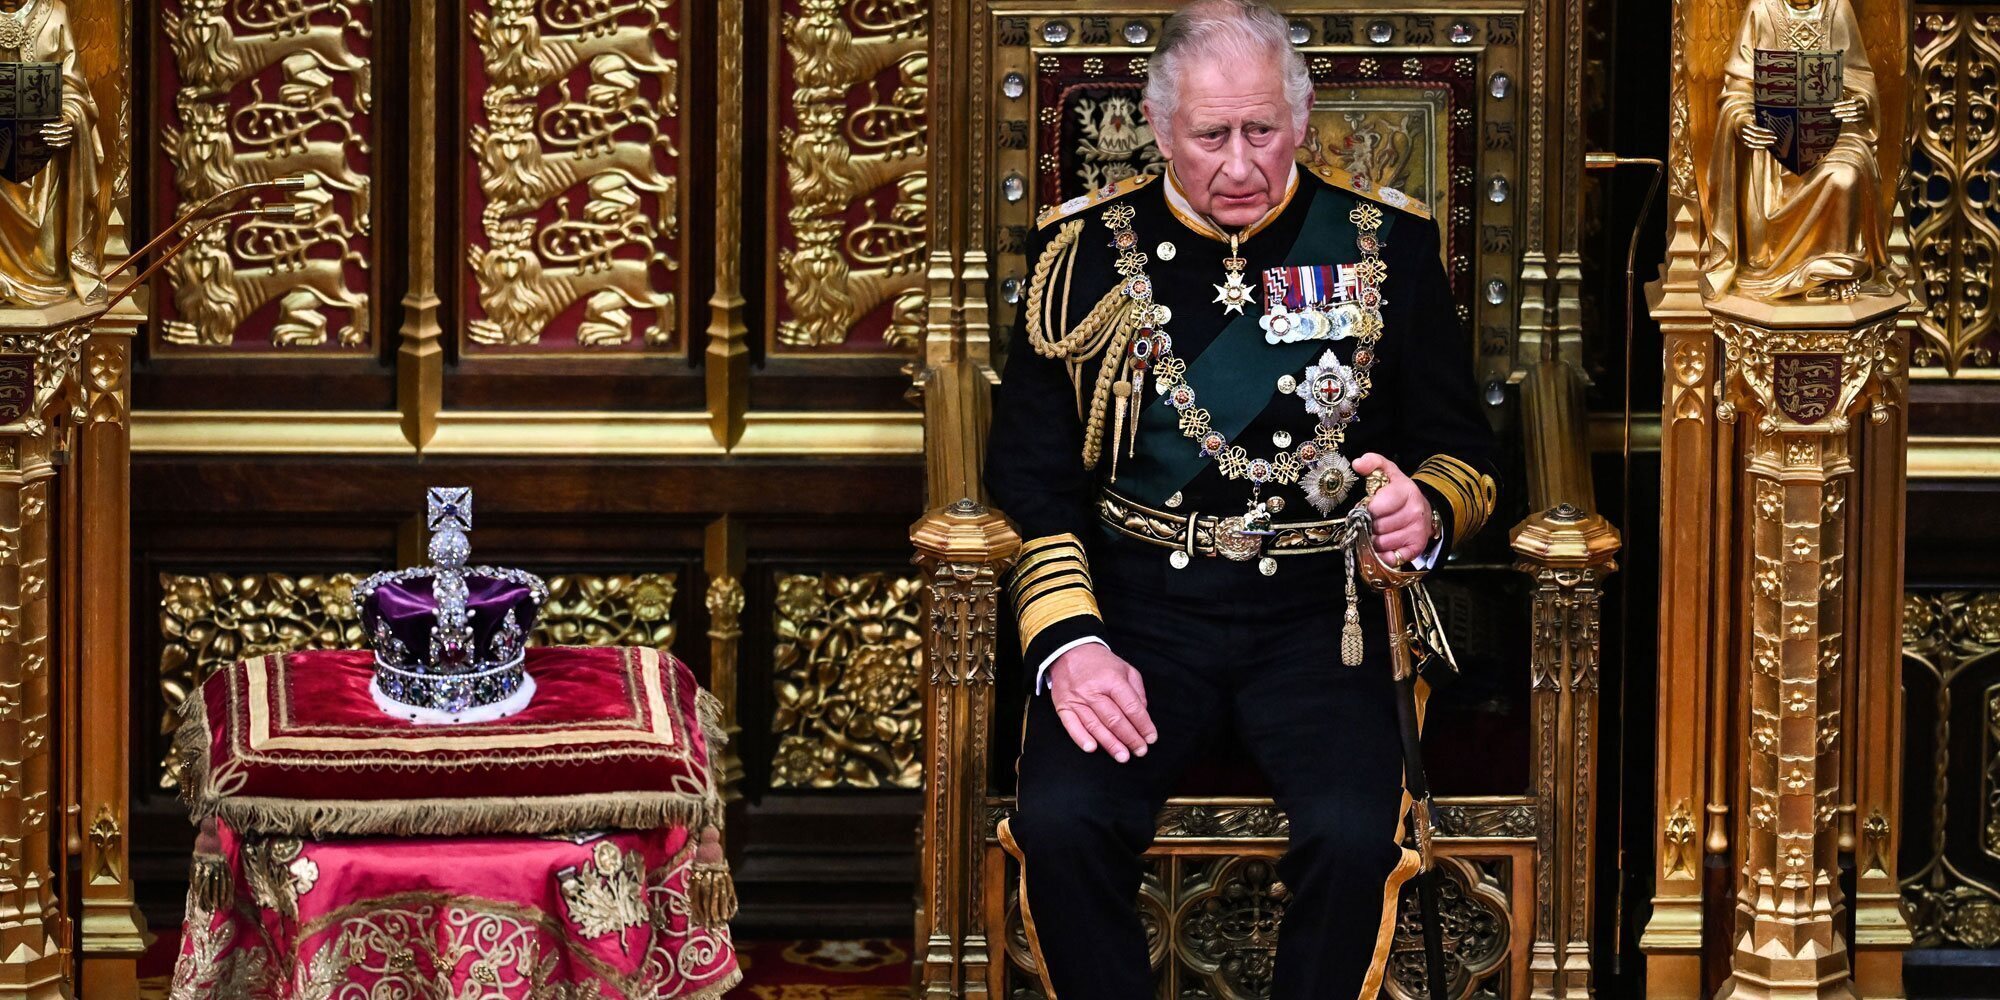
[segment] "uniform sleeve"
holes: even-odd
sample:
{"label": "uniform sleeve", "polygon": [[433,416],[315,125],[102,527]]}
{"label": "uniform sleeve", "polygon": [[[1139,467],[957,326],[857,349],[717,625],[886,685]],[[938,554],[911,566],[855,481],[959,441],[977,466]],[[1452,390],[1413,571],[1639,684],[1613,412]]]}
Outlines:
{"label": "uniform sleeve", "polygon": [[1394,394],[1401,445],[1394,460],[1410,475],[1440,515],[1447,550],[1458,547],[1479,531],[1494,510],[1497,494],[1493,435],[1481,409],[1474,379],[1470,335],[1458,318],[1453,293],[1440,257],[1438,228],[1432,220],[1406,215],[1388,235],[1388,254],[1393,258],[1385,295],[1392,304],[1397,296],[1411,302],[1409,328],[1385,331],[1384,338],[1397,340]]}
{"label": "uniform sleeve", "polygon": [[[996,390],[984,475],[985,489],[997,508],[1011,519],[1026,542],[1009,582],[1009,597],[1018,623],[1029,684],[1057,651],[1102,634],[1102,622],[1093,591],[1083,539],[1090,527],[1095,476],[1082,462],[1083,427],[1065,360],[1038,356],[1027,340],[1025,300],[1012,332],[1002,383]],[[1038,260],[1047,240],[1037,235],[1028,260]],[[1030,286],[1029,296],[1042,291]]]}

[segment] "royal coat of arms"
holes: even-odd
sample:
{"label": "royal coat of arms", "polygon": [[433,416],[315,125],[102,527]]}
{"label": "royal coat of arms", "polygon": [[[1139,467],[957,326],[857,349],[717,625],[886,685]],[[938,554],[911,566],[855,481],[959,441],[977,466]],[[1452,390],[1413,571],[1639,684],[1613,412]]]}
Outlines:
{"label": "royal coat of arms", "polygon": [[1838,352],[1781,352],[1772,354],[1774,392],[1779,410],[1788,418],[1802,424],[1813,424],[1828,415],[1838,403],[1842,384],[1843,358]]}
{"label": "royal coat of arms", "polygon": [[1828,52],[1757,49],[1754,54],[1753,96],[1757,123],[1777,136],[1768,152],[1794,175],[1809,172],[1831,150],[1841,131],[1841,123],[1833,114],[1832,106],[1843,98],[1841,51]]}
{"label": "royal coat of arms", "polygon": [[43,140],[43,127],[60,119],[63,89],[61,64],[50,62],[0,62],[0,176],[16,183],[26,183],[45,167],[53,152]]}

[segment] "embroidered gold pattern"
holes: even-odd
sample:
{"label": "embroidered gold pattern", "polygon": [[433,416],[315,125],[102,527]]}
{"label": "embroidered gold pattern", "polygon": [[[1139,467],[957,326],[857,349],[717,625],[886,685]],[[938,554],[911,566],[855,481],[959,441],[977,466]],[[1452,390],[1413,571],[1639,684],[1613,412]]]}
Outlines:
{"label": "embroidered gold pattern", "polygon": [[621,851],[616,843],[603,839],[593,848],[591,857],[578,867],[565,869],[558,873],[560,889],[571,921],[584,938],[596,938],[611,934],[621,934],[628,929],[649,922],[642,884],[643,859],[637,851]]}

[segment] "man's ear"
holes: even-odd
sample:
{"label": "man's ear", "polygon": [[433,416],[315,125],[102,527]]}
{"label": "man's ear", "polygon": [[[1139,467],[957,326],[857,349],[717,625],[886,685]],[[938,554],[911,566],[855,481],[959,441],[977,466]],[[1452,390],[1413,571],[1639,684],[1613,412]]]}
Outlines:
{"label": "man's ear", "polygon": [[1154,107],[1150,101],[1142,99],[1142,109],[1147,122],[1155,137],[1156,147],[1164,159],[1170,161],[1174,158],[1169,129],[1165,120],[1156,115]]}

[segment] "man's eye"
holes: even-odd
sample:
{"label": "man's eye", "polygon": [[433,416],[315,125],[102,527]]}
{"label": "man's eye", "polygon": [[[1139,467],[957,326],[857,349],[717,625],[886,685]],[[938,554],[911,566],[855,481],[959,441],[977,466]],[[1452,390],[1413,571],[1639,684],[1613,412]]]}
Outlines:
{"label": "man's eye", "polygon": [[1262,137],[1269,134],[1272,130],[1268,125],[1250,125],[1247,130],[1248,134],[1254,137]]}

